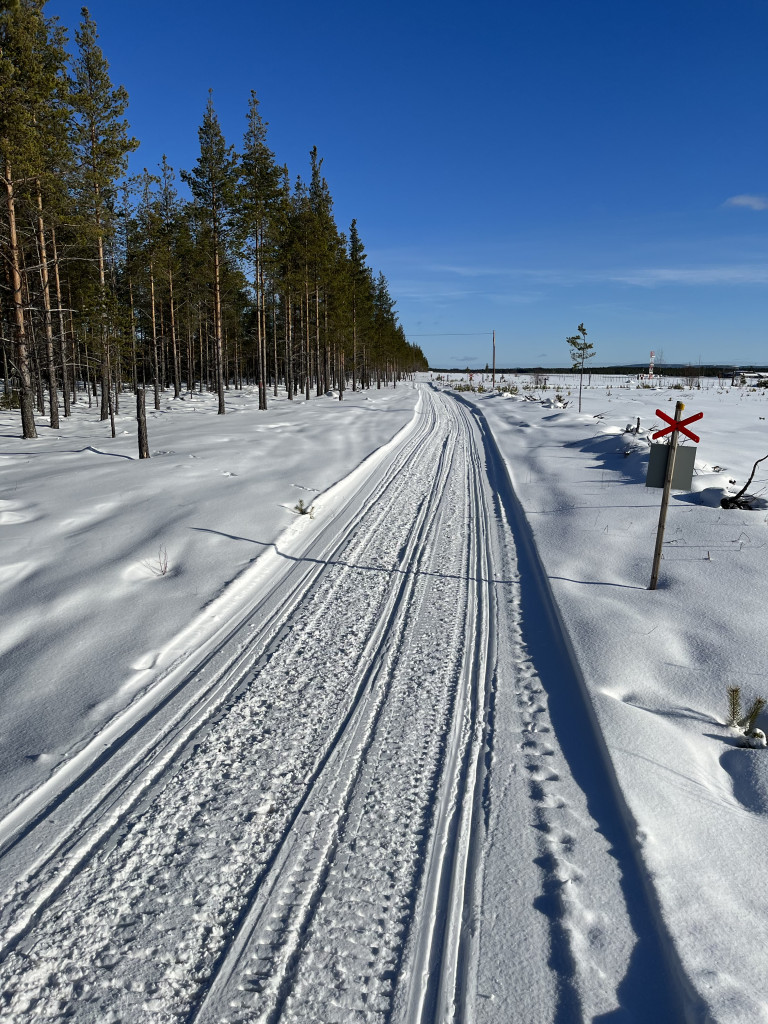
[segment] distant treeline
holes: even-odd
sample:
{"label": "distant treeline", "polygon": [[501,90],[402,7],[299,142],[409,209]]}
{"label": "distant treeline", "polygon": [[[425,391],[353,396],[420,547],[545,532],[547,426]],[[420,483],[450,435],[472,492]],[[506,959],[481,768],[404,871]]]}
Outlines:
{"label": "distant treeline", "polygon": [[[768,366],[731,366],[699,365],[666,363],[655,367],[654,377],[665,376],[686,377],[690,376],[713,377],[732,377],[736,372],[747,373],[768,373]],[[525,374],[542,376],[575,373],[573,366],[547,367],[520,366],[516,367],[495,368],[497,377],[501,375]],[[595,375],[624,375],[637,377],[648,373],[648,364],[634,365],[594,366],[586,368],[585,373]],[[449,373],[454,374],[492,374],[490,367],[480,368],[453,367],[449,369],[445,368],[430,367],[430,372],[437,374]]]}
{"label": "distant treeline", "polygon": [[210,94],[198,133],[200,150],[195,167],[179,172],[189,191],[189,199],[178,194],[174,170],[163,156],[155,171],[126,180],[127,157],[138,145],[124,116],[129,99],[124,87],[113,87],[94,23],[85,7],[70,55],[66,30],[44,13],[47,0],[18,0],[0,5],[0,179],[4,193],[0,221],[0,331],[5,405],[19,405],[24,437],[35,437],[35,407],[58,427],[60,397],[66,414],[86,389],[89,401],[100,392],[101,416],[112,420],[123,389],[152,387],[157,408],[162,390],[214,390],[224,414],[226,388],[258,383],[260,408],[266,408],[268,390],[283,387],[289,396],[380,385],[428,366],[420,347],[407,343],[384,274],[373,275],[354,219],[345,235],[335,225],[332,199],[316,147],[311,150],[308,180],[290,178],[267,145],[267,129],[254,92],[244,113],[244,135],[238,151],[225,141]]}

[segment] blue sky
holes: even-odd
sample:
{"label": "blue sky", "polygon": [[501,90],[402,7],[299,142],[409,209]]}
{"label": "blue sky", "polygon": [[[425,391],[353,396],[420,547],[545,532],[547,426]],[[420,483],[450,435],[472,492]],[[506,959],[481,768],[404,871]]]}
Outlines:
{"label": "blue sky", "polygon": [[[497,365],[561,365],[567,363],[566,337],[583,321],[597,350],[596,363],[643,362],[652,348],[668,362],[768,363],[768,0],[476,0],[471,4],[445,0],[391,0],[387,3],[225,0],[215,4],[189,0],[90,0],[114,81],[130,92],[129,121],[141,145],[131,169],[154,168],[165,152],[174,168],[191,168],[197,156],[197,132],[210,89],[228,142],[240,145],[250,90],[256,90],[277,159],[295,175],[308,176],[309,150],[317,144],[341,231],[356,217],[373,271],[385,272],[404,329],[435,365],[483,366],[491,359],[491,330],[497,331]],[[75,33],[81,3],[49,0],[46,11]]]}

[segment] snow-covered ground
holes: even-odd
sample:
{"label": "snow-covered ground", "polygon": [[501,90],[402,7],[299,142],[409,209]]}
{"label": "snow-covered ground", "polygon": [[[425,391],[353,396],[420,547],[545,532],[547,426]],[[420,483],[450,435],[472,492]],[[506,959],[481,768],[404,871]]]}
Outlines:
{"label": "snow-covered ground", "polygon": [[0,555],[0,596],[4,611],[0,642],[3,706],[0,722],[0,808],[6,809],[150,685],[178,649],[195,645],[248,604],[249,590],[260,571],[246,572],[283,532],[306,529],[309,519],[292,511],[301,500],[308,507],[411,421],[418,394],[402,386],[363,394],[349,392],[341,403],[333,398],[274,402],[268,412],[259,412],[253,392],[228,392],[226,416],[217,416],[215,396],[196,393],[181,402],[165,397],[158,412],[147,406],[150,460],[138,461],[133,396],[125,395],[114,441],[108,423],[99,423],[96,402],[91,410],[80,400],[70,421],[54,432],[38,419],[39,440],[21,441],[17,413],[0,412],[0,524],[5,538]]}
{"label": "snow-covered ground", "polygon": [[[545,391],[522,392],[542,401],[463,393],[488,421],[522,506],[603,737],[661,920],[680,957],[680,972],[698,1019],[768,1021],[768,993],[764,988],[764,951],[768,944],[768,901],[759,882],[768,846],[768,751],[743,749],[740,733],[727,727],[727,686],[741,685],[745,706],[756,696],[767,696],[768,635],[763,624],[768,574],[768,517],[765,510],[729,511],[719,508],[720,498],[744,485],[755,461],[768,453],[768,400],[764,389],[718,387],[714,381],[701,389],[595,387],[584,390],[582,414],[576,413],[577,381],[564,379]],[[676,400],[685,402],[684,416],[705,412],[691,428],[701,436],[691,492],[672,492],[658,590],[648,591],[661,491],[644,487],[650,433],[665,425],[655,410],[673,415]],[[550,707],[561,744],[570,744],[572,767],[579,763],[581,742],[565,709],[551,694]],[[759,467],[750,492],[764,498],[768,489],[768,462]],[[641,417],[640,434],[625,431]],[[558,391],[569,406],[559,410]],[[756,724],[768,728],[765,715]]]}
{"label": "snow-covered ground", "polygon": [[[768,996],[760,990],[768,917],[758,880],[766,845],[768,751],[744,749],[726,722],[726,686],[741,684],[746,702],[763,692],[766,512],[723,511],[716,504],[768,449],[765,392],[713,387],[692,392],[592,386],[575,413],[574,381],[564,378],[557,388],[506,395],[452,391],[425,383],[290,403],[281,398],[259,413],[253,393],[230,393],[228,416],[217,417],[211,395],[168,401],[149,417],[151,460],[139,462],[128,399],[115,438],[82,403],[61,430],[21,442],[16,414],[0,412],[0,592],[3,604],[0,829],[0,1018],[95,1020],[483,1021],[660,1020],[768,1021]],[[693,492],[672,497],[658,591],[648,591],[660,491],[644,488],[648,433],[678,398],[704,415]],[[294,511],[299,499],[315,509],[311,518]]]}

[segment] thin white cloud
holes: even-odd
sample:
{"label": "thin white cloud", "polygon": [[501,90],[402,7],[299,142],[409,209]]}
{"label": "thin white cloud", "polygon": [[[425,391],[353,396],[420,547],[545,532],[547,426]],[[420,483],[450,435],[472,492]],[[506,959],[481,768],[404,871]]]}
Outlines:
{"label": "thin white cloud", "polygon": [[717,285],[768,284],[768,265],[734,265],[732,266],[715,266],[692,268],[647,268],[610,275],[612,280],[622,283],[644,287],[668,284],[695,285]]}
{"label": "thin white cloud", "polygon": [[[543,301],[553,288],[569,288],[612,284],[643,288],[678,286],[698,287],[707,286],[743,286],[768,284],[768,262],[715,263],[696,266],[609,266],[585,268],[567,267],[549,267],[479,264],[443,263],[426,259],[420,263],[414,259],[412,270],[403,266],[390,278],[390,284],[397,285],[395,295],[415,301],[450,303],[480,297],[487,301],[506,304],[531,304]],[[768,210],[768,196],[764,201]]]}
{"label": "thin white cloud", "polygon": [[499,267],[489,267],[477,265],[473,266],[462,266],[452,265],[432,264],[427,268],[432,272],[440,274],[444,273],[473,278],[487,276],[497,276],[512,273],[515,271],[509,271]]}
{"label": "thin white cloud", "polygon": [[760,195],[741,194],[728,198],[723,205],[746,208],[759,211],[768,210],[768,196]]}
{"label": "thin white cloud", "polygon": [[646,287],[670,284],[691,285],[768,284],[768,264],[755,264],[712,265],[697,267],[644,267],[610,270],[606,268],[589,270],[489,267],[467,268],[446,267],[441,269],[452,274],[461,273],[463,277],[494,277],[526,281],[538,288],[549,285],[569,287],[610,282]]}

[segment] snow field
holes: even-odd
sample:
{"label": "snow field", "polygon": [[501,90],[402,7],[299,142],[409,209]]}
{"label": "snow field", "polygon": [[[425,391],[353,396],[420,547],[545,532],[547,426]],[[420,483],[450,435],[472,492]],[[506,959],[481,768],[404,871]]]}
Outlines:
{"label": "snow field", "polygon": [[[470,396],[489,423],[522,506],[583,678],[625,805],[634,846],[642,858],[644,878],[653,882],[645,897],[673,947],[665,957],[675,970],[690,1018],[733,1022],[768,1019],[768,1000],[763,992],[761,951],[767,941],[765,896],[754,884],[762,867],[766,822],[759,803],[760,781],[744,782],[762,763],[747,750],[734,750],[739,738],[725,726],[726,685],[740,683],[747,699],[763,691],[766,642],[760,621],[767,555],[765,512],[722,511],[719,498],[742,484],[767,442],[764,393],[727,390],[610,393],[601,388],[585,394],[584,413],[554,409],[547,403]],[[661,423],[654,411],[682,397],[688,412],[705,411],[692,493],[672,492],[658,591],[647,590],[661,492],[644,488],[649,436]],[[561,716],[554,723],[573,772],[578,777],[578,750],[568,749],[569,725]],[[759,471],[751,491],[764,493],[767,477]],[[638,415],[642,424],[640,435],[626,434],[622,425],[635,424]]]}
{"label": "snow field", "polygon": [[[4,686],[19,736],[6,734],[8,813],[0,824],[0,1015],[8,1019],[244,1021],[505,1022],[606,1019],[739,1021],[768,1019],[760,985],[765,906],[754,880],[762,863],[768,773],[761,751],[735,749],[736,735],[723,727],[724,678],[759,692],[765,644],[755,626],[765,545],[763,516],[705,507],[747,463],[711,417],[716,456],[698,464],[695,494],[673,499],[659,592],[646,591],[659,495],[642,487],[646,435],[623,432],[659,395],[594,394],[599,416],[493,396],[458,397],[423,388],[417,417],[393,438],[415,396],[362,396],[350,410],[329,402],[296,407],[301,428],[239,412],[227,421],[226,442],[237,454],[226,505],[206,498],[204,481],[221,475],[218,441],[205,448],[187,512],[172,520],[177,488],[157,486],[134,528],[159,540],[167,515],[183,533],[203,509],[209,520],[189,531],[203,547],[166,578],[142,573],[122,540],[117,466],[133,465],[86,443],[57,485],[62,496],[86,459],[97,459],[106,496],[87,523],[85,506],[62,521],[84,531],[82,586],[69,576],[69,601],[83,613],[92,610],[100,557],[119,584],[108,615],[131,608],[141,592],[140,625],[153,618],[154,642],[115,630],[115,671],[94,683],[67,670],[59,688],[47,686],[54,650],[70,632],[96,666],[109,666],[112,649],[97,632],[109,618],[85,614],[32,644],[26,618],[46,601],[34,531],[51,519],[49,500],[22,473],[0,509],[19,539],[0,573],[26,610],[9,621],[7,669],[31,668]],[[317,499],[317,518],[291,517],[284,475],[266,463],[258,532],[248,528],[254,488],[237,483],[252,462],[252,430],[274,436],[292,428],[304,451],[292,467],[299,495],[339,476],[316,455],[327,436],[311,414],[334,426],[335,450],[360,468]],[[26,460],[52,470],[63,453],[42,441]],[[754,402],[739,400],[745,432],[764,430]],[[338,426],[352,427],[359,411],[365,439],[339,446]],[[156,465],[180,455],[179,434],[158,446]],[[44,677],[24,704],[22,682],[39,669]],[[18,460],[0,450],[0,485]],[[42,739],[33,758],[21,758],[34,729]],[[390,442],[364,462],[373,435]],[[94,713],[80,720],[74,712],[85,698]],[[40,718],[27,728],[25,721],[39,696]],[[708,417],[728,396],[711,394]],[[79,694],[70,709],[65,677]]]}
{"label": "snow field", "polygon": [[[36,930],[35,948],[42,950],[41,964],[60,955],[63,935],[74,948],[73,958],[87,965],[84,976],[100,966],[88,957],[94,921],[87,908],[93,901],[94,885],[100,893],[98,918],[107,912],[118,917],[127,891],[136,890],[136,900],[131,902],[131,916],[152,921],[151,930],[164,936],[162,947],[155,945],[144,985],[151,996],[143,1010],[163,1013],[180,1002],[182,1014],[189,1011],[185,1000],[199,975],[214,958],[223,937],[218,919],[238,913],[240,902],[226,908],[231,892],[243,890],[268,848],[276,811],[290,815],[290,792],[310,774],[318,746],[327,741],[326,729],[344,715],[337,702],[349,699],[349,675],[338,671],[338,661],[345,650],[359,650],[358,638],[375,623],[376,597],[387,577],[374,560],[361,575],[366,598],[360,607],[360,593],[343,579],[355,573],[347,558],[361,558],[365,546],[359,541],[355,549],[339,552],[331,573],[299,613],[295,623],[283,625],[281,657],[288,651],[288,663],[252,674],[261,681],[255,694],[248,677],[242,682],[249,696],[247,706],[236,702],[231,716],[220,720],[205,745],[196,749],[196,761],[205,778],[186,768],[174,777],[165,802],[140,808],[135,834],[131,828],[116,850],[107,845],[67,891],[64,907],[50,915],[51,948]],[[110,953],[105,989],[91,994],[97,1000],[92,1019],[121,1005],[123,997],[135,1010],[136,986],[130,981],[131,961],[111,964],[120,953]],[[374,497],[367,523],[386,545],[382,553],[385,568],[398,552],[397,543],[382,528],[387,509]],[[350,613],[336,625],[334,647],[327,647],[328,605],[338,604],[337,592],[346,595]],[[148,864],[155,864],[157,876],[167,881],[157,893],[138,884]],[[254,732],[254,725],[274,707],[278,692],[286,715]],[[227,880],[210,888],[210,870],[217,853],[226,863]],[[23,988],[32,1000],[40,990],[34,957],[25,959],[31,971]],[[254,781],[251,750],[265,748],[268,760]],[[240,789],[243,779],[262,784],[244,804]],[[232,821],[244,821],[244,833],[230,850]],[[50,1009],[60,998],[53,983],[45,994]],[[176,931],[185,923],[193,933],[180,938]],[[316,672],[327,681],[328,690],[316,685]],[[120,969],[130,976],[121,993]],[[77,998],[78,1011],[82,1013],[88,1000]],[[74,928],[66,927],[75,903]],[[185,895],[180,909],[175,896],[180,889]],[[153,970],[163,976],[160,982],[152,978]],[[293,732],[286,722],[296,718]],[[148,815],[154,826],[146,831]]]}
{"label": "snow field", "polygon": [[[392,389],[294,402],[282,398],[260,413],[253,391],[227,393],[227,416],[216,416],[216,396],[198,393],[178,401],[163,399],[160,410],[147,409],[151,460],[137,460],[135,416],[125,401],[116,422],[117,438],[82,399],[58,432],[39,424],[39,439],[21,442],[17,412],[0,411],[0,513],[7,542],[0,553],[0,598],[3,608],[0,672],[4,712],[0,720],[0,814],[8,811],[83,748],[90,738],[153,686],[168,660],[193,651],[227,620],[249,599],[248,572],[286,531],[308,525],[292,511],[300,497],[310,504],[347,476],[410,421],[419,395],[408,384]],[[161,549],[167,551],[169,568],[165,577],[151,572]],[[185,638],[188,648],[167,652],[169,641]],[[226,597],[223,607],[212,608],[218,597]]]}

